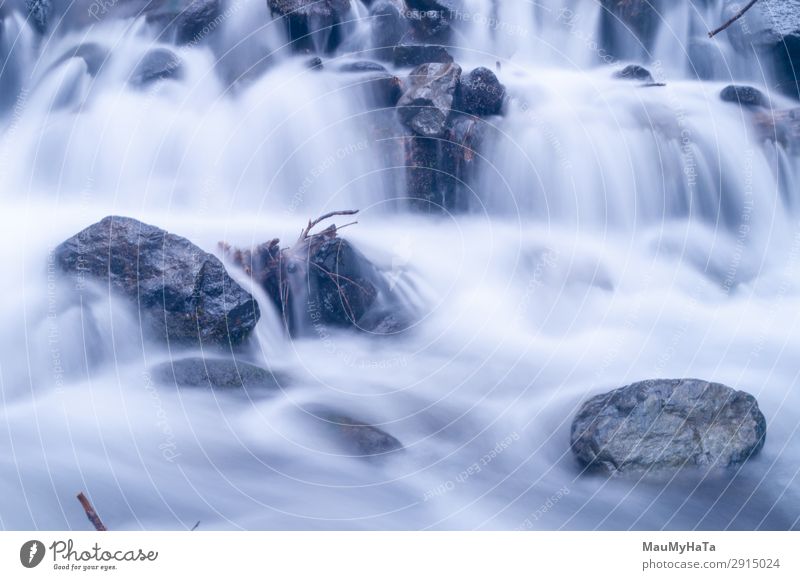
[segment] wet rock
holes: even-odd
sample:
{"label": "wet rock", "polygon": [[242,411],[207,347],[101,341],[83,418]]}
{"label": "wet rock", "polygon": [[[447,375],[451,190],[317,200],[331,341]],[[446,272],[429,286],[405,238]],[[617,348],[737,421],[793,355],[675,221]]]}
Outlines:
{"label": "wet rock", "polygon": [[379,64],[371,61],[354,61],[340,66],[338,71],[353,75],[353,86],[361,91],[369,107],[374,108],[387,108],[394,107],[402,94],[402,84],[399,78],[389,73],[386,68]]}
{"label": "wet rock", "polygon": [[444,132],[446,123],[452,109],[456,88],[461,76],[461,68],[456,64],[425,63],[413,70],[408,79],[408,88],[398,102],[397,107],[401,121],[416,134],[425,137],[434,137],[441,136]]}
{"label": "wet rock", "polygon": [[221,390],[244,389],[281,389],[282,381],[271,372],[255,365],[227,358],[212,358],[191,357],[167,362],[157,365],[150,370],[155,381],[161,384],[170,385],[187,388],[208,388]]}
{"label": "wet rock", "polygon": [[649,70],[639,65],[629,65],[614,74],[615,78],[626,80],[632,80],[650,83],[655,82]]}
{"label": "wet rock", "polygon": [[[747,13],[724,32],[737,50],[748,57],[757,54],[760,67],[767,70],[773,81],[773,88],[796,98],[800,98],[800,81],[798,81],[797,64],[800,60],[800,3],[796,0],[759,0]],[[723,13],[723,19],[731,17],[742,8],[741,2],[728,1]]]}
{"label": "wet rock", "polygon": [[183,67],[181,59],[174,53],[167,49],[158,48],[150,51],[144,56],[132,75],[130,79],[131,84],[138,87],[144,87],[157,81],[169,79],[178,80],[183,78]]}
{"label": "wet rock", "polygon": [[638,58],[646,55],[653,46],[658,29],[660,24],[665,3],[661,0],[602,0],[603,10],[601,14],[601,35],[605,46],[611,54],[619,58]]}
{"label": "wet rock", "polygon": [[60,269],[76,278],[79,287],[88,279],[106,283],[111,290],[135,303],[139,309],[146,329],[158,337],[179,343],[209,345],[235,345],[246,339],[254,328],[260,316],[259,308],[254,298],[229,276],[220,260],[183,238],[130,218],[110,216],[80,232],[57,247],[55,251],[55,260]]}
{"label": "wet rock", "polygon": [[324,67],[322,59],[319,57],[312,57],[304,62],[305,67],[312,70],[323,70]]}
{"label": "wet rock", "polygon": [[719,97],[726,102],[736,103],[745,107],[763,107],[768,106],[768,101],[761,91],[753,87],[745,86],[729,85],[722,90]]}
{"label": "wet rock", "polygon": [[484,142],[488,125],[483,121],[471,116],[457,115],[451,117],[446,126],[441,138],[429,138],[413,135],[406,137],[405,144],[406,190],[411,208],[416,211],[427,213],[456,212],[468,210],[473,195],[470,185],[481,170],[483,162],[479,151]]}
{"label": "wet rock", "polygon": [[338,70],[341,72],[350,73],[356,73],[375,72],[388,73],[388,70],[382,64],[372,61],[365,61],[354,61],[345,63],[340,66]]}
{"label": "wet rock", "polygon": [[325,430],[335,435],[337,443],[345,449],[350,454],[366,459],[378,459],[403,450],[403,446],[400,441],[388,433],[367,423],[350,417],[345,414],[328,410],[320,410],[312,412]]}
{"label": "wet rock", "polygon": [[72,58],[82,58],[86,64],[87,72],[92,76],[96,76],[108,58],[109,53],[105,48],[95,43],[83,43],[64,53],[50,68],[51,70]]}
{"label": "wet rock", "polygon": [[780,145],[789,152],[795,154],[800,152],[800,108],[765,112],[758,112],[755,116],[755,123],[760,139],[772,141]]}
{"label": "wet rock", "polygon": [[766,438],[766,422],[754,397],[720,384],[692,379],[675,380],[651,380],[638,383],[594,397],[583,404],[572,423],[571,448],[581,463],[593,469],[609,473],[627,473],[673,471],[687,467],[718,469],[740,464],[761,450]]}
{"label": "wet rock", "polygon": [[481,158],[479,151],[484,141],[487,126],[485,122],[471,117],[458,116],[452,119],[448,126],[444,136],[444,141],[441,145],[442,149],[440,166],[442,170],[442,178],[443,204],[449,211],[463,211],[468,209],[470,199],[473,195],[469,185],[480,172]]}
{"label": "wet rock", "polygon": [[[300,240],[290,248],[280,249],[279,240],[275,239],[252,250],[230,252],[231,258],[260,284],[280,313],[289,334],[293,336],[314,335],[326,337],[329,328],[351,328],[375,334],[379,331],[386,334],[399,332],[408,326],[408,315],[399,297],[381,272],[349,242],[339,237],[335,225],[322,232]],[[393,319],[398,320],[397,324],[386,324]]]}
{"label": "wet rock", "polygon": [[177,44],[197,44],[212,33],[219,25],[219,20],[222,14],[219,0],[193,0],[175,16],[176,40]]}
{"label": "wet rock", "polygon": [[26,0],[25,2],[29,17],[29,20],[32,25],[39,33],[43,34],[47,31],[50,15],[52,8],[51,0]]}
{"label": "wet rock", "polygon": [[307,50],[332,51],[340,44],[343,36],[343,25],[350,10],[350,0],[268,0],[268,5],[273,16],[283,20],[287,29],[294,50],[303,51]]}
{"label": "wet rock", "polygon": [[441,45],[427,44],[401,44],[393,48],[393,56],[394,64],[399,67],[413,67],[428,63],[453,63],[454,59],[447,49]]}
{"label": "wet rock", "polygon": [[506,89],[499,81],[496,75],[490,70],[480,66],[462,77],[459,85],[458,102],[458,109],[462,112],[470,115],[483,116],[501,114],[506,93]]}
{"label": "wet rock", "polygon": [[371,33],[372,46],[376,57],[386,60],[392,59],[392,50],[409,31],[409,24],[404,14],[404,7],[401,1],[395,0],[378,0],[372,4],[370,11]]}

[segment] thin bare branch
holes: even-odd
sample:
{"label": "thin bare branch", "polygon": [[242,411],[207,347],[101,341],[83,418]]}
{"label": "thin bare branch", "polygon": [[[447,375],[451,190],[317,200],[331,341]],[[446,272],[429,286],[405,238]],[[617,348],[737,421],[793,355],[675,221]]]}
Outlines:
{"label": "thin bare branch", "polygon": [[81,504],[88,518],[97,531],[107,531],[107,529],[96,512],[90,501],[88,499],[81,491],[77,496],[77,498]]}
{"label": "thin bare branch", "polygon": [[307,239],[310,232],[313,228],[321,222],[332,217],[337,216],[354,215],[360,212],[357,210],[342,210],[340,211],[334,211],[323,215],[314,220],[309,220],[308,224],[306,227],[301,233],[299,240],[300,241]]}
{"label": "thin bare branch", "polygon": [[725,30],[738,20],[743,17],[746,12],[751,9],[758,0],[752,0],[730,19],[718,28],[708,33],[709,38],[712,38],[721,32]]}

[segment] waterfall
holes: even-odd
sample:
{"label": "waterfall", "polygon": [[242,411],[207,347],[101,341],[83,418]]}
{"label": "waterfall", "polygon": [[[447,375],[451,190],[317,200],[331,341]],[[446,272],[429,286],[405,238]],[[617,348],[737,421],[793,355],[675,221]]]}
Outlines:
{"label": "waterfall", "polygon": [[[46,32],[37,32],[22,3],[0,8],[0,205],[5,221],[1,230],[0,385],[4,428],[0,439],[0,526],[13,529],[80,527],[83,516],[61,504],[88,487],[98,510],[112,512],[113,529],[182,529],[202,519],[204,529],[617,529],[792,528],[800,515],[800,500],[794,482],[800,441],[793,410],[800,402],[796,373],[799,236],[798,150],[776,136],[770,109],[785,116],[798,102],[774,89],[776,74],[754,51],[741,50],[739,28],[709,40],[707,32],[730,16],[731,4],[722,0],[655,1],[651,20],[631,26],[599,0],[466,0],[450,15],[452,34],[442,42],[466,74],[477,66],[493,70],[507,90],[502,114],[480,119],[485,131],[473,170],[465,180],[466,209],[426,216],[407,205],[408,132],[371,77],[346,66],[376,60],[374,3],[353,0],[343,18],[298,50],[286,18],[271,11],[266,0],[222,0],[217,15],[186,42],[168,2],[54,2]],[[341,232],[407,295],[419,318],[407,332],[381,339],[344,331],[289,339],[262,288],[251,288],[264,312],[246,359],[286,378],[278,395],[256,400],[205,391],[176,391],[154,385],[149,369],[177,354],[142,335],[137,313],[101,286],[83,303],[53,266],[53,247],[108,214],[131,216],[173,232],[218,255],[218,241],[249,249],[277,237],[290,246],[310,218],[341,209],[359,209],[358,223]],[[769,423],[769,445],[728,481],[684,478],[659,483],[581,478],[568,452],[570,417],[588,396],[646,378],[696,377],[747,390],[756,395]],[[407,449],[397,461],[372,464],[343,456],[305,422],[310,405],[344,409],[395,435]],[[755,86],[770,105],[755,111],[719,98],[730,84]],[[411,67],[380,63],[404,91]],[[617,77],[628,64],[648,69],[650,83]],[[243,271],[226,264],[237,281],[250,283]],[[553,510],[541,507],[565,488]]]}

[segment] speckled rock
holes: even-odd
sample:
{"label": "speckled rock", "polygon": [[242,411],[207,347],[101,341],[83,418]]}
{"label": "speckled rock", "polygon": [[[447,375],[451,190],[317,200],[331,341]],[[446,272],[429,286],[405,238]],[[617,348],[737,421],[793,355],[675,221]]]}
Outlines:
{"label": "speckled rock", "polygon": [[766,438],[766,422],[754,397],[721,384],[692,379],[650,380],[637,383],[594,397],[583,404],[572,424],[571,448],[581,463],[593,469],[609,473],[632,473],[674,471],[685,467],[724,468],[740,464],[761,450]]}

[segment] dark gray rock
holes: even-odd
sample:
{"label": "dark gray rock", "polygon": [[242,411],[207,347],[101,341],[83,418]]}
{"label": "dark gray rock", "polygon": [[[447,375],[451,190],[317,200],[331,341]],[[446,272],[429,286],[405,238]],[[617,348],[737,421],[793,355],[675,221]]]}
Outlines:
{"label": "dark gray rock", "polygon": [[461,68],[456,64],[426,63],[413,70],[408,79],[408,87],[398,103],[397,108],[401,121],[416,134],[425,137],[436,137],[442,135],[453,105],[455,92],[461,76]]}
{"label": "dark gray rock", "polygon": [[285,25],[294,50],[303,51],[309,50],[332,51],[340,44],[344,34],[343,25],[350,10],[350,0],[267,0],[272,15],[282,19]]}
{"label": "dark gray rock", "polygon": [[362,73],[375,72],[388,73],[388,70],[382,64],[372,61],[366,61],[362,60],[358,61],[346,62],[339,66],[338,70],[341,72],[350,73]]}
{"label": "dark gray rock", "polygon": [[462,77],[458,91],[458,107],[459,111],[470,115],[483,116],[501,114],[506,92],[505,86],[500,83],[493,71],[483,67],[478,67]]}
{"label": "dark gray rock", "polygon": [[220,260],[183,238],[130,218],[110,216],[80,232],[57,247],[55,251],[56,264],[64,271],[80,280],[91,279],[106,283],[111,290],[137,304],[147,330],[158,337],[179,343],[211,345],[235,345],[246,339],[254,328],[260,316],[259,308],[254,298],[229,276]]}
{"label": "dark gray rock", "polygon": [[462,0],[404,0],[410,10],[426,11],[447,12],[454,12],[463,8],[463,4]]}
{"label": "dark gray rock", "polygon": [[453,63],[454,59],[444,46],[432,44],[401,44],[394,47],[393,52],[393,56],[394,64],[399,67],[413,67],[428,63]]}
{"label": "dark gray rock", "polygon": [[322,59],[319,57],[312,57],[304,62],[305,67],[311,70],[315,70],[319,71],[324,69],[324,65]]}
{"label": "dark gray rock", "polygon": [[409,31],[409,24],[404,15],[404,8],[401,2],[392,0],[377,0],[370,8],[371,37],[372,45],[376,57],[387,60],[391,59],[392,50]]}
{"label": "dark gray rock", "polygon": [[601,15],[601,36],[604,44],[609,53],[619,58],[637,58],[645,56],[652,49],[666,3],[662,0],[602,0],[603,11]]}
{"label": "dark gray rock", "polygon": [[369,108],[390,108],[396,105],[402,93],[402,84],[400,79],[390,73],[379,63],[368,61],[358,61],[350,63],[346,63],[339,68],[340,71],[354,76],[353,86],[360,90]]}
{"label": "dark gray rock", "polygon": [[221,16],[220,0],[192,0],[185,8],[178,13],[175,19],[176,37],[177,44],[197,44],[213,33],[218,26],[218,20]]}
{"label": "dark gray rock", "polygon": [[52,8],[51,0],[25,0],[26,5],[28,12],[30,21],[33,26],[39,33],[43,34],[47,31],[50,15]]}
{"label": "dark gray rock", "polygon": [[[322,232],[298,241],[294,246],[281,250],[277,239],[250,250],[232,252],[232,259],[260,284],[280,313],[289,334],[293,336],[314,335],[324,339],[331,328],[352,328],[373,334],[391,334],[407,328],[409,316],[399,297],[379,270],[360,252],[347,241],[338,236],[334,225]],[[404,322],[387,326],[386,322],[391,319]]]}
{"label": "dark gray rock", "polygon": [[692,379],[676,380],[647,380],[597,396],[584,403],[574,419],[571,432],[572,450],[581,463],[591,468],[609,473],[625,473],[673,471],[688,467],[719,469],[740,464],[761,450],[766,438],[766,422],[754,397],[720,384]]}
{"label": "dark gray rock", "polygon": [[[737,50],[747,57],[757,54],[760,68],[766,70],[773,82],[771,87],[796,98],[800,98],[800,74],[798,74],[798,64],[800,60],[800,0],[760,0],[747,13],[724,32]],[[728,1],[723,14],[723,18],[731,17],[741,9],[741,2]]]}
{"label": "dark gray rock", "polygon": [[82,58],[86,64],[88,73],[92,76],[96,76],[107,60],[109,54],[107,49],[96,43],[83,43],[64,53],[50,68],[53,69],[72,58]]}
{"label": "dark gray rock", "polygon": [[353,455],[365,459],[380,459],[403,450],[403,445],[399,440],[386,432],[365,422],[351,418],[345,414],[329,410],[317,410],[312,413],[321,424],[323,428],[335,436],[337,444]]}
{"label": "dark gray rock", "polygon": [[779,144],[789,152],[795,154],[800,153],[800,108],[788,109],[790,110],[766,111],[757,112],[754,117],[757,131],[760,139],[772,141]]}
{"label": "dark gray rock", "polygon": [[279,389],[283,384],[282,380],[269,371],[257,366],[232,359],[222,358],[212,358],[190,357],[160,364],[150,369],[154,380],[161,384],[170,385],[187,388],[207,388],[223,390],[244,389]]}
{"label": "dark gray rock", "polygon": [[655,82],[649,70],[639,65],[629,65],[614,74],[614,77],[619,79],[640,81],[650,83]]}
{"label": "dark gray rock", "polygon": [[138,87],[145,87],[157,81],[170,79],[177,80],[183,78],[183,65],[181,59],[174,53],[168,49],[158,48],[150,51],[144,56],[132,75],[130,79],[131,84]]}
{"label": "dark gray rock", "polygon": [[738,104],[747,107],[764,107],[768,105],[768,101],[761,91],[753,87],[747,86],[729,85],[722,90],[719,97],[724,101]]}

